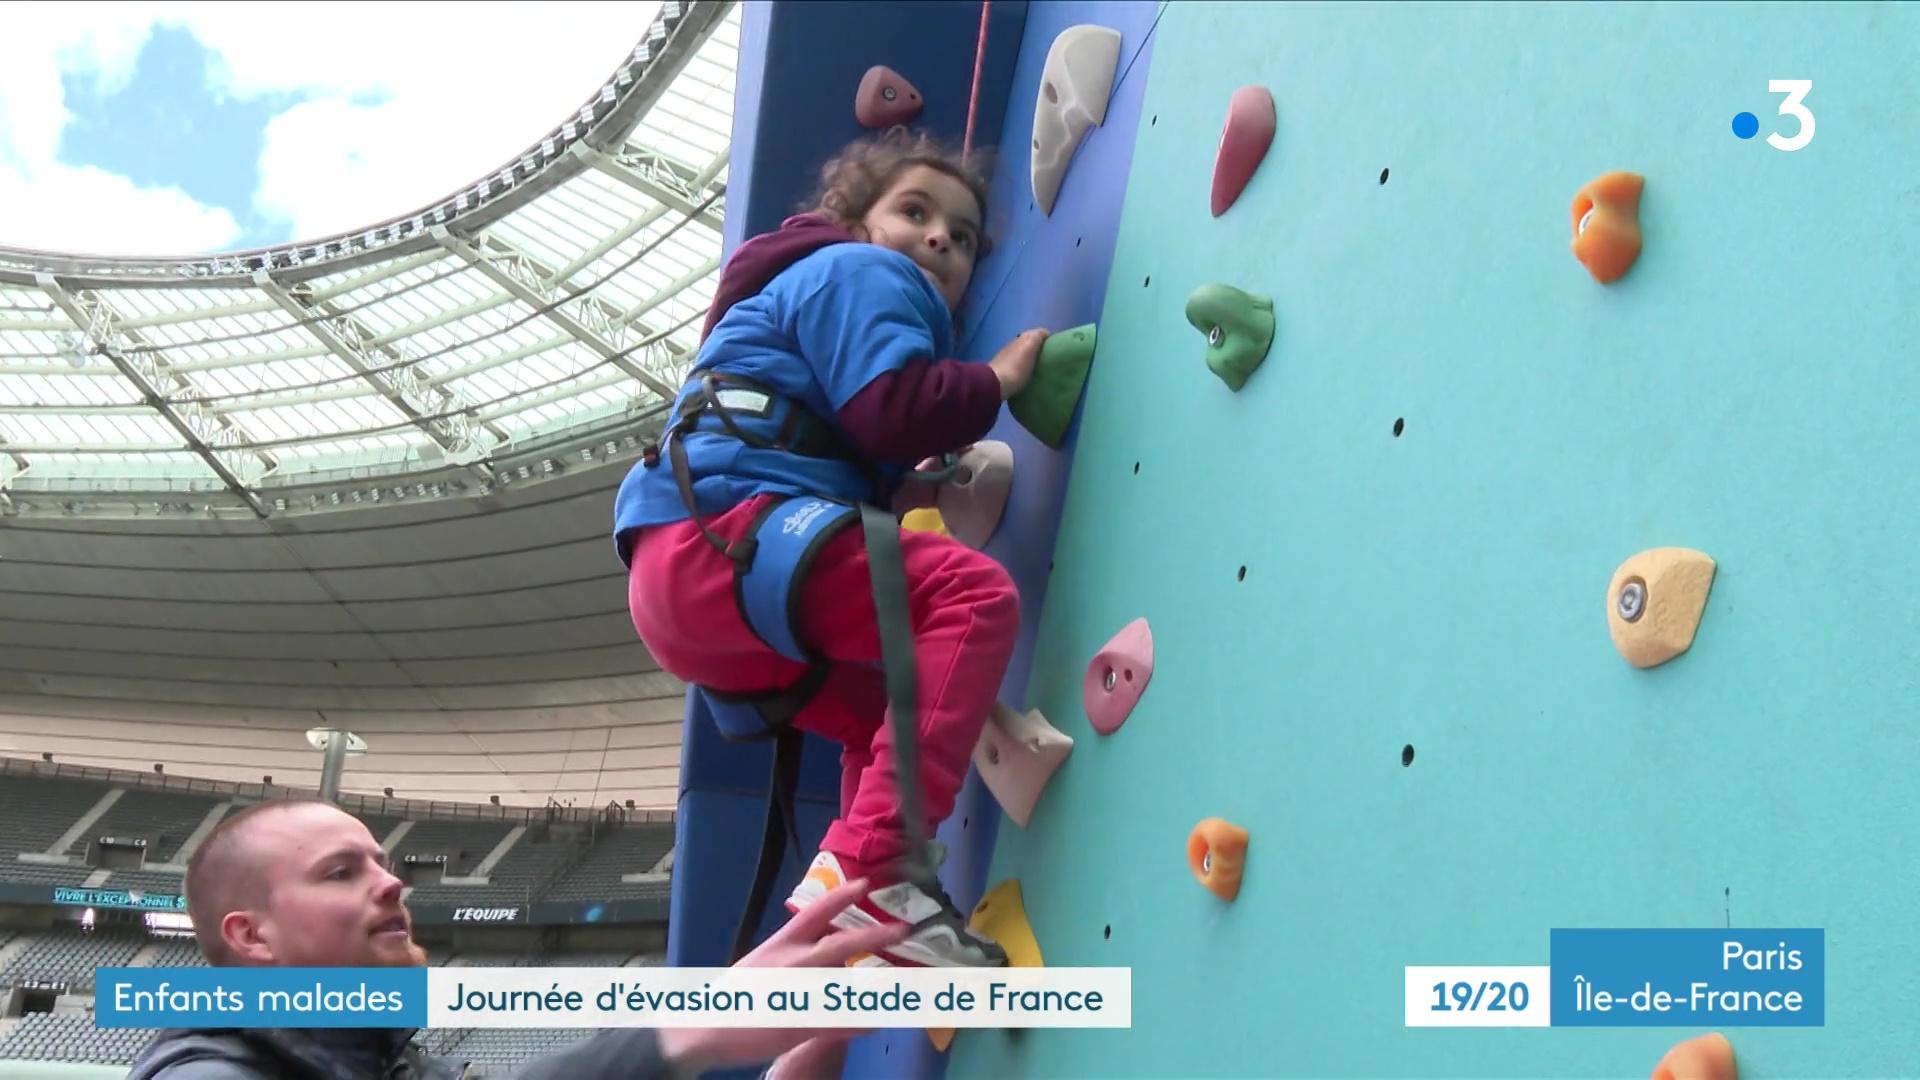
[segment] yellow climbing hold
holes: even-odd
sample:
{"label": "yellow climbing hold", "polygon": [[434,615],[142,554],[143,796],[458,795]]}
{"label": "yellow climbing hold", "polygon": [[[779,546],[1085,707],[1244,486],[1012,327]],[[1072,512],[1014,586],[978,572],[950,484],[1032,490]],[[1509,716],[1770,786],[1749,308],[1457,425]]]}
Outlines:
{"label": "yellow climbing hold", "polygon": [[906,531],[929,532],[944,536],[951,535],[940,513],[936,508],[915,508],[906,512],[902,518],[902,526]]}
{"label": "yellow climbing hold", "polygon": [[[969,929],[998,943],[1006,952],[1009,967],[1044,967],[1042,953],[1025,911],[1018,879],[1008,879],[990,889],[975,906],[969,921]],[[927,1033],[937,1051],[944,1053],[952,1043],[955,1028],[928,1029]]]}

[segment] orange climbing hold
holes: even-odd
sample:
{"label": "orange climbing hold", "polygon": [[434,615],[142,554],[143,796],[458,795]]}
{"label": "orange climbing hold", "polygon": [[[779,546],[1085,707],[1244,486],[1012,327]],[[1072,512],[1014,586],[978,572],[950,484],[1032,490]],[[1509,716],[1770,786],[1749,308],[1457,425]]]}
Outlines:
{"label": "orange climbing hold", "polygon": [[1731,1045],[1724,1036],[1716,1032],[1689,1039],[1673,1046],[1661,1060],[1652,1073],[1652,1080],[1737,1080],[1738,1072]]}
{"label": "orange climbing hold", "polygon": [[1637,173],[1611,172],[1589,182],[1574,198],[1571,209],[1573,227],[1572,252],[1598,282],[1610,283],[1624,276],[1637,259],[1642,247],[1638,210],[1645,179]]}
{"label": "orange climbing hold", "polygon": [[1230,902],[1236,898],[1240,888],[1249,836],[1246,830],[1219,818],[1207,818],[1198,823],[1189,835],[1187,854],[1190,868],[1199,882],[1222,900]]}

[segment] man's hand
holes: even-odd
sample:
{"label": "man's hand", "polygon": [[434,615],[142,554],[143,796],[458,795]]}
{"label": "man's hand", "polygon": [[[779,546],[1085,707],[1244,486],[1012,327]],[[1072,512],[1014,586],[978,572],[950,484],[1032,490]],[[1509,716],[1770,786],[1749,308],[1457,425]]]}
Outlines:
{"label": "man's hand", "polygon": [[1032,377],[1042,345],[1049,335],[1046,329],[1031,329],[1019,335],[1001,349],[990,362],[990,366],[1000,381],[1003,400],[1010,400],[1024,390]]}
{"label": "man's hand", "polygon": [[[903,924],[855,930],[840,930],[830,926],[833,918],[868,892],[868,882],[857,880],[843,884],[797,914],[734,967],[839,968],[852,958],[904,940],[911,928]],[[682,1075],[695,1075],[709,1069],[749,1065],[771,1059],[812,1040],[842,1041],[872,1029],[702,1029],[668,1028],[659,1031],[661,1049],[670,1064]]]}

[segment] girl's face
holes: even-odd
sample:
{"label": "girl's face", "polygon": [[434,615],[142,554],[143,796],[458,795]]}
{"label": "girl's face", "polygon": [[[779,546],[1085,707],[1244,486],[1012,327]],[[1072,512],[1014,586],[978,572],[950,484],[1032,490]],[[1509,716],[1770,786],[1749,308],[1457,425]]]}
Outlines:
{"label": "girl's face", "polygon": [[906,255],[916,263],[946,301],[950,310],[957,308],[968,287],[980,245],[981,227],[979,206],[969,187],[957,178],[930,166],[916,165],[904,172],[860,221],[872,242]]}

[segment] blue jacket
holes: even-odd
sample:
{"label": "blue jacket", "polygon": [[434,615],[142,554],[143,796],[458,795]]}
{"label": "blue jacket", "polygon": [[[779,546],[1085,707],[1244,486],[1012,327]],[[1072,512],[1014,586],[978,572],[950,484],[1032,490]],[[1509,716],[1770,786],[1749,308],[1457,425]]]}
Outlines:
{"label": "blue jacket", "polygon": [[[953,349],[952,317],[943,298],[909,257],[872,244],[840,243],[822,248],[795,261],[756,294],[737,301],[715,325],[696,358],[694,368],[747,378],[802,406],[830,427],[838,411],[876,377],[913,361],[949,355]],[[748,447],[709,420],[682,440],[691,468],[696,505],[702,515],[718,514],[758,494],[818,495],[850,501],[885,501],[903,470],[897,464],[839,461]],[[666,452],[654,466],[636,464],[620,486],[615,505],[615,544],[623,562],[628,560],[632,530],[682,520],[689,516]],[[687,405],[688,392],[683,389],[666,424],[670,431]],[[757,420],[762,433],[772,433],[780,417]],[[743,426],[754,431],[754,418],[736,412]]]}

